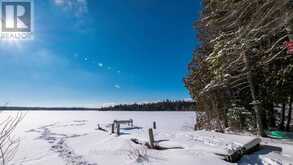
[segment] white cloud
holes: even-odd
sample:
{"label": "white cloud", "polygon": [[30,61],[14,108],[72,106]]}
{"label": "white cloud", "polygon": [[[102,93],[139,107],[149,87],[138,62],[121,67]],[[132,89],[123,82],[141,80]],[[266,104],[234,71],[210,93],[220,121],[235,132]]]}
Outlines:
{"label": "white cloud", "polygon": [[117,89],[120,89],[121,87],[121,86],[117,84],[113,86]]}
{"label": "white cloud", "polygon": [[51,0],[55,6],[63,10],[67,14],[71,15],[75,22],[71,27],[75,29],[78,32],[87,34],[88,33],[94,32],[95,30],[91,24],[92,24],[92,19],[88,13],[88,0]]}
{"label": "white cloud", "polygon": [[54,0],[55,5],[64,9],[65,10],[67,10],[73,12],[76,17],[81,17],[85,15],[86,13],[87,15],[88,9],[87,4],[87,0]]}

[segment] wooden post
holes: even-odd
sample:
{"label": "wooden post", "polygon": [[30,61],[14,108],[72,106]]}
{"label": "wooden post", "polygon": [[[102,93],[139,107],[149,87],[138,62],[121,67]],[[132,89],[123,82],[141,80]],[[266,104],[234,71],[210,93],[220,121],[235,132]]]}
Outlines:
{"label": "wooden post", "polygon": [[153,129],[154,129],[158,128],[156,126],[156,121],[154,121],[153,124]]}
{"label": "wooden post", "polygon": [[115,132],[114,128],[115,126],[114,122],[111,126],[112,126],[111,133],[114,134]]}
{"label": "wooden post", "polygon": [[117,123],[117,135],[120,136],[120,125],[121,124]]}
{"label": "wooden post", "polygon": [[133,121],[134,120],[130,119],[131,123],[130,122],[131,126],[131,127],[135,126],[133,125]]}
{"label": "wooden post", "polygon": [[149,134],[150,146],[152,148],[154,148],[154,140],[153,129],[150,128],[149,130]]}

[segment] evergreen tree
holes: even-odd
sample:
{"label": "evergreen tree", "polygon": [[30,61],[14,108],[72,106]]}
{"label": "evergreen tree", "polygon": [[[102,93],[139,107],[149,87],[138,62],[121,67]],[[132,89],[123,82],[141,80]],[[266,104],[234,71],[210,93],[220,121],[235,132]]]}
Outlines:
{"label": "evergreen tree", "polygon": [[[186,85],[197,104],[197,109],[205,113],[206,117],[212,119],[207,121],[219,123],[222,130],[229,125],[229,109],[235,105],[243,107],[254,116],[256,133],[261,136],[265,135],[264,128],[274,126],[277,118],[274,112],[274,105],[281,104],[290,97],[293,86],[292,81],[293,73],[292,66],[293,62],[292,55],[287,54],[286,49],[283,45],[284,41],[292,40],[293,11],[289,0],[223,0],[203,0],[204,7],[202,13],[201,19],[195,25],[198,30],[201,47],[194,53],[192,61],[189,66],[190,73],[185,80]],[[251,118],[252,116],[243,115],[240,111],[240,118]],[[280,124],[284,124],[285,118]]]}

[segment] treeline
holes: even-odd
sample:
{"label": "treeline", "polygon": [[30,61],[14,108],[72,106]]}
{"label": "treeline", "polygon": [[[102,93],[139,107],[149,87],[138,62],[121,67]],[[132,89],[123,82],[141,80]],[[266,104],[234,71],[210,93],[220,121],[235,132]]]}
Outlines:
{"label": "treeline", "polygon": [[12,106],[0,106],[0,110],[3,111],[96,111],[99,109],[95,108],[90,108],[74,107],[28,107]]}
{"label": "treeline", "polygon": [[167,100],[165,101],[152,103],[148,103],[138,104],[137,103],[131,104],[123,104],[112,106],[99,108],[99,110],[104,111],[195,111],[195,103],[190,101],[173,101]]}
{"label": "treeline", "polygon": [[254,132],[261,136],[265,136],[265,130],[285,130],[290,131],[291,127],[293,94],[293,56],[287,49],[284,42],[293,42],[293,0],[203,0],[203,7],[201,18],[194,25],[198,34],[200,45],[198,49],[194,51],[193,58],[189,66],[189,75],[185,78],[185,83],[197,105],[197,109],[199,113],[198,120],[198,127],[223,131],[227,128],[241,130],[246,130]]}

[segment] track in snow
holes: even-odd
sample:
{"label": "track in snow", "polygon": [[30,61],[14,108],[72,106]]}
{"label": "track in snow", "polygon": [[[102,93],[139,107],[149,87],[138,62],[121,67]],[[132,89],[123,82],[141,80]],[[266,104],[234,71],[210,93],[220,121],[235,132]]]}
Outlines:
{"label": "track in snow", "polygon": [[59,127],[76,126],[80,126],[85,125],[85,121],[73,121],[73,123],[71,124],[63,125],[59,125],[53,124],[41,127],[37,129],[33,129],[28,131],[29,132],[35,132],[41,134],[38,138],[47,141],[51,147],[51,150],[59,154],[57,155],[62,158],[66,163],[66,165],[97,165],[97,163],[91,163],[84,159],[82,155],[79,155],[75,153],[73,149],[69,147],[66,143],[66,139],[78,137],[82,136],[86,136],[88,134],[82,134],[80,135],[76,134],[70,135],[54,133],[50,130],[50,127]]}

